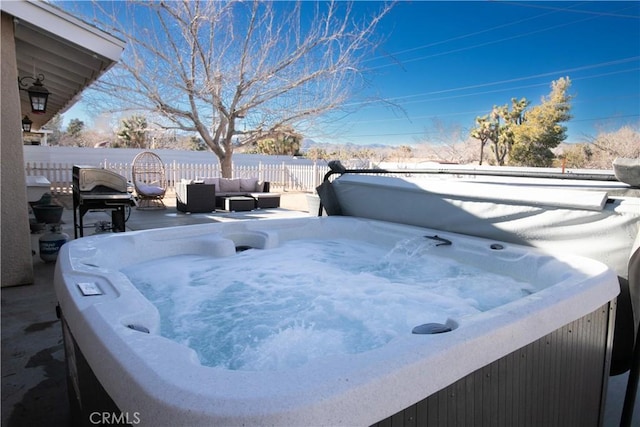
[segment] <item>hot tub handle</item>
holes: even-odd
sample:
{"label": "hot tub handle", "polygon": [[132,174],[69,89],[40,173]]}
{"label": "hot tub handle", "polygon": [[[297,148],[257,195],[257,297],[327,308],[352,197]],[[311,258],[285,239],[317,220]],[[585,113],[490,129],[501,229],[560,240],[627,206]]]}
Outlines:
{"label": "hot tub handle", "polygon": [[439,242],[434,246],[452,245],[452,241],[449,240],[438,236],[439,235],[435,235],[433,236],[423,236],[425,237],[432,240]]}
{"label": "hot tub handle", "polygon": [[127,327],[131,329],[136,331],[145,333],[149,334],[150,332],[150,331],[147,327],[135,324],[128,324]]}

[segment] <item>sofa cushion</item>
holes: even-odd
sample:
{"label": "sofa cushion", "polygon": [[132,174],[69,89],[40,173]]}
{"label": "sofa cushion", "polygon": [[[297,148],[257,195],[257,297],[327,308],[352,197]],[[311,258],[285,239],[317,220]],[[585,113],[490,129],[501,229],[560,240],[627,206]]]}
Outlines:
{"label": "sofa cushion", "polygon": [[239,192],[240,190],[240,179],[229,179],[221,178],[219,181],[219,187],[221,192]]}
{"label": "sofa cushion", "polygon": [[205,177],[207,178],[202,178],[204,184],[212,184],[216,186],[216,189],[219,189],[219,178],[217,177]]}
{"label": "sofa cushion", "polygon": [[137,186],[139,190],[143,195],[150,196],[161,196],[165,194],[165,190],[162,188],[158,186],[153,185],[149,185],[140,183],[141,184],[137,184]]}
{"label": "sofa cushion", "polygon": [[240,191],[254,192],[257,191],[258,178],[243,178],[241,179],[240,180]]}

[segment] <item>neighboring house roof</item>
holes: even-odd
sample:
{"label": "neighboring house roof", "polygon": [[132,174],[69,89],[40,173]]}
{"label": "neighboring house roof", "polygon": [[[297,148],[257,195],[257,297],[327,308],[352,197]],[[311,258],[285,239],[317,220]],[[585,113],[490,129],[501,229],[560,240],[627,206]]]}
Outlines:
{"label": "neighboring house roof", "polygon": [[[48,122],[57,113],[62,113],[78,100],[81,92],[96,80],[119,60],[125,46],[125,42],[47,3],[40,1],[20,0],[22,1],[0,1],[0,11],[14,17],[18,77],[33,76],[35,67],[35,73],[45,75],[44,86],[50,91],[47,112],[41,115],[31,114],[27,92],[20,91],[22,116],[27,114],[33,122],[34,130]],[[29,84],[34,82],[27,78]]]}

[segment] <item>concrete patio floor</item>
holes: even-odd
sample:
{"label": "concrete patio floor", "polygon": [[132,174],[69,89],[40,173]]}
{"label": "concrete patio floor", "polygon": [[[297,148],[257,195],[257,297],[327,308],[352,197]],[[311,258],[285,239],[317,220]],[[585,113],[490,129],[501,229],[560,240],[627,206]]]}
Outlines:
{"label": "concrete patio floor", "polygon": [[[61,327],[55,311],[57,302],[53,287],[54,263],[43,262],[38,255],[38,240],[43,234],[31,234],[32,246],[36,253],[33,257],[35,283],[31,285],[2,289],[2,426],[10,427],[27,426],[69,426],[69,407],[67,399],[66,376]],[[184,214],[175,210],[175,198],[166,198],[167,209],[150,211],[132,210],[126,225],[127,230],[136,230],[213,222],[253,219],[286,218],[308,216],[305,193],[284,193],[281,200],[281,208],[242,212],[217,212],[213,214]],[[610,377],[604,427],[618,426],[628,374]],[[111,220],[109,212],[90,212],[85,217],[85,225]],[[73,239],[73,211],[66,208],[63,215],[63,230]],[[640,396],[635,403],[633,426],[640,427]],[[93,234],[95,227],[87,227],[85,235]],[[62,200],[66,206],[70,206],[70,200]]]}

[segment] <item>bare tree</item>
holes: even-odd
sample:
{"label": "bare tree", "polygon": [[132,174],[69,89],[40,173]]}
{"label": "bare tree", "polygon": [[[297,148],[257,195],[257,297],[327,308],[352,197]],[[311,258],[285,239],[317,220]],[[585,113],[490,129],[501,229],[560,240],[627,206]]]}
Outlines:
{"label": "bare tree", "polygon": [[314,162],[320,160],[326,160],[330,157],[329,156],[325,149],[317,147],[313,147],[305,151],[305,156],[310,159],[314,160]]}
{"label": "bare tree", "polygon": [[368,16],[358,16],[351,2],[248,2],[231,0],[225,1],[94,2],[97,22],[110,18],[107,30],[128,42],[122,60],[111,72],[97,83],[96,89],[113,100],[120,100],[119,108],[154,114],[161,118],[159,125],[197,133],[219,159],[223,176],[230,177],[234,144],[238,140],[243,144],[253,143],[261,137],[287,125],[303,129],[325,113],[344,107],[353,90],[366,81],[359,63],[377,45],[374,39],[376,26],[391,8],[390,4],[372,3],[357,10],[378,8]]}
{"label": "bare tree", "polygon": [[613,132],[600,131],[596,137],[588,138],[588,146],[593,154],[588,160],[587,167],[596,168],[610,169],[613,161],[618,157],[629,158],[640,158],[640,144],[637,143],[640,141],[640,123],[633,125],[626,125]]}
{"label": "bare tree", "polygon": [[470,148],[469,139],[465,140],[462,138],[466,133],[459,124],[455,123],[448,124],[437,118],[432,120],[431,127],[425,130],[425,136],[421,139],[422,143],[419,147],[423,155],[431,161],[437,161],[447,163],[470,163],[477,160],[477,155]]}
{"label": "bare tree", "polygon": [[409,159],[414,155],[412,148],[408,145],[401,145],[394,148],[391,153],[392,157],[395,158],[397,162],[405,162]]}

